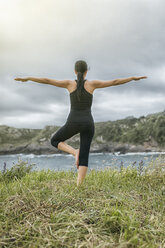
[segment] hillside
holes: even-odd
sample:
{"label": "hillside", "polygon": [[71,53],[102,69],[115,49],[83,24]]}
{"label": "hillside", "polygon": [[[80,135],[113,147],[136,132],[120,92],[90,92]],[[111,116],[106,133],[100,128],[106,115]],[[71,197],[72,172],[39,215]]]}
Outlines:
{"label": "hillside", "polygon": [[[136,118],[132,116],[120,120],[95,123],[95,134],[91,146],[91,152],[119,152],[123,153],[127,152],[154,151],[165,151],[165,111],[157,113],[151,114],[145,116],[141,116],[140,118]],[[50,141],[52,134],[56,132],[60,127],[58,126],[46,126],[42,129],[15,128],[5,125],[0,125],[0,154],[31,153],[37,154],[50,153],[63,153],[55,148],[51,146]],[[74,146],[72,147],[78,148],[80,139],[78,134],[66,141],[69,144]]]}

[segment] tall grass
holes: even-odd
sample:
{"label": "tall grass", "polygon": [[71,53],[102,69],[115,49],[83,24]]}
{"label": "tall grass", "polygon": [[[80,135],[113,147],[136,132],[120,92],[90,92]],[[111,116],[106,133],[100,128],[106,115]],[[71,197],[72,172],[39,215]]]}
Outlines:
{"label": "tall grass", "polygon": [[129,247],[149,247],[147,248],[157,247],[161,248],[165,247],[165,163],[157,159],[156,163],[151,162],[149,166],[145,168],[141,164],[140,168],[130,167],[125,168],[121,166],[120,170],[108,168],[101,171],[92,170],[87,175],[83,184],[79,187],[76,186],[76,182],[77,172],[69,171],[60,171],[56,172],[51,170],[31,171],[32,165],[28,165],[21,161],[10,171],[4,171],[0,173],[0,247],[80,247],[78,248],[93,247],[101,248],[118,247],[122,248]]}

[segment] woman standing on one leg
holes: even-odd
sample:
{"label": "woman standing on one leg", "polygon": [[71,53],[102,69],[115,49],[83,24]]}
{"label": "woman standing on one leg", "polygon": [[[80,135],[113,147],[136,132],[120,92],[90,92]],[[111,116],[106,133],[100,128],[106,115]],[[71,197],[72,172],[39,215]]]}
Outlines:
{"label": "woman standing on one leg", "polygon": [[[78,171],[77,185],[82,183],[86,175],[88,166],[88,162],[90,147],[95,130],[94,122],[93,117],[91,112],[91,108],[93,100],[93,91],[98,88],[101,88],[123,84],[129,82],[133,80],[139,80],[147,77],[146,76],[140,77],[133,77],[117,79],[105,81],[99,80],[85,80],[86,75],[88,70],[86,61],[80,60],[75,63],[75,73],[77,76],[77,80],[56,80],[45,78],[36,78],[32,77],[22,78],[15,78],[15,80],[20,81],[26,81],[30,80],[35,82],[53,85],[58,87],[62,87],[67,89],[70,93],[70,97],[71,109],[65,124],[60,128],[58,129],[56,133],[52,136],[50,141],[52,145],[58,149],[71,154],[75,157],[76,164]],[[80,133],[80,149],[75,149],[63,141],[67,140],[77,133]]]}

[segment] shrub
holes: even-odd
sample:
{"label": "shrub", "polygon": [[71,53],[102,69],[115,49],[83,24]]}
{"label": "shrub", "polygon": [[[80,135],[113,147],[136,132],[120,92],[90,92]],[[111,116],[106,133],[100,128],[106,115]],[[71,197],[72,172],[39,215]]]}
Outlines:
{"label": "shrub", "polygon": [[4,181],[3,180],[7,181],[11,181],[16,178],[19,179],[23,177],[28,173],[31,171],[35,164],[34,163],[30,164],[29,165],[27,161],[22,161],[24,160],[19,159],[17,164],[16,164],[10,169],[6,169],[4,165],[4,169],[0,174],[0,181]]}

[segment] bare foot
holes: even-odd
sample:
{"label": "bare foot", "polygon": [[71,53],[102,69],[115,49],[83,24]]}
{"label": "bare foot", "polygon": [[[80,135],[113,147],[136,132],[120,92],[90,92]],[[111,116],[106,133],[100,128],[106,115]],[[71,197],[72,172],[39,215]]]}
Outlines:
{"label": "bare foot", "polygon": [[77,169],[79,168],[79,155],[80,149],[76,149],[75,162]]}

